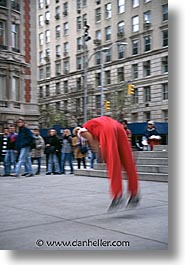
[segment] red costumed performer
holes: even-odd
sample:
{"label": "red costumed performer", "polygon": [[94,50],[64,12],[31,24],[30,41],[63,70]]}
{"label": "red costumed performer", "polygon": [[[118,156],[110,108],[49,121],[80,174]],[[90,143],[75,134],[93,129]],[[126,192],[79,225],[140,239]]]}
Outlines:
{"label": "red costumed performer", "polygon": [[110,211],[123,203],[122,196],[122,168],[123,166],[127,174],[128,180],[128,185],[129,197],[128,201],[127,206],[135,206],[139,203],[138,186],[138,177],[135,164],[132,153],[130,145],[125,131],[122,125],[115,120],[107,116],[103,116],[87,121],[79,131],[78,135],[87,139],[92,150],[97,152],[100,146],[101,154],[103,159],[107,165],[108,174],[110,181],[110,186],[113,199],[109,209]]}

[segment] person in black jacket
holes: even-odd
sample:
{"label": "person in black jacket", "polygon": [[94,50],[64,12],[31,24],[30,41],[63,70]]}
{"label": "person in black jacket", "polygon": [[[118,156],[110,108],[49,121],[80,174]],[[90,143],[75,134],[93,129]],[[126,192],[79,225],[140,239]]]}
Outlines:
{"label": "person in black jacket", "polygon": [[50,129],[49,131],[49,135],[46,139],[45,146],[45,152],[47,156],[48,154],[48,162],[47,171],[46,175],[50,175],[51,174],[53,170],[53,165],[54,167],[54,174],[59,174],[60,170],[59,163],[57,155],[58,151],[59,153],[60,147],[60,143],[59,139],[56,134],[56,130],[54,129]]}
{"label": "person in black jacket", "polygon": [[28,128],[27,127],[25,122],[23,118],[19,118],[17,121],[17,124],[19,128],[19,132],[17,138],[16,137],[15,149],[16,151],[19,155],[18,161],[16,165],[15,172],[15,174],[12,174],[12,176],[19,177],[20,172],[21,170],[21,166],[24,165],[25,166],[26,164],[27,171],[25,175],[26,177],[30,177],[34,175],[32,166],[31,161],[30,154],[31,146],[33,142],[34,138],[34,136],[30,129]]}

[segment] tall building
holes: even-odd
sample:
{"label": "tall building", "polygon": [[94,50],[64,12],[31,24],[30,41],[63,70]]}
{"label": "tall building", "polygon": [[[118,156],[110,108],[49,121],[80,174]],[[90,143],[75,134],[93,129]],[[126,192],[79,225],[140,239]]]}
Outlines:
{"label": "tall building", "polygon": [[10,0],[12,1],[4,0],[0,0],[0,132],[2,127],[14,122],[19,116],[23,116],[31,127],[38,123],[39,112],[37,100],[37,75],[36,64],[37,66],[36,57],[36,35],[35,31],[36,27],[36,1],[32,0]]}
{"label": "tall building", "polygon": [[[38,0],[37,9],[38,27],[37,31],[38,47],[38,91],[42,126],[46,126],[51,114],[55,113],[53,121],[61,121],[68,125],[75,125],[84,121],[84,115],[87,114],[87,119],[103,114],[109,114],[117,119],[126,118],[130,122],[142,122],[151,119],[155,121],[168,121],[168,0],[70,0],[60,1]],[[134,85],[134,94],[128,95],[128,84]],[[84,101],[87,108],[84,112]]]}

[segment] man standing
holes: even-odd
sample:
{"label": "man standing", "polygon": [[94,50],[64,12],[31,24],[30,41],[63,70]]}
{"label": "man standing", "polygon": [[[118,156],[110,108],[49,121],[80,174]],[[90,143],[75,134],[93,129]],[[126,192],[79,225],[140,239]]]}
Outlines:
{"label": "man standing", "polygon": [[125,131],[122,125],[115,120],[109,117],[103,116],[88,121],[82,126],[85,128],[79,129],[78,135],[85,138],[88,140],[91,150],[98,153],[100,146],[101,153],[103,160],[107,163],[108,174],[110,181],[110,186],[112,198],[113,198],[109,209],[111,211],[121,206],[123,202],[122,197],[122,165],[126,172],[128,179],[128,188],[129,196],[127,204],[127,207],[136,207],[139,201],[138,186],[138,177],[130,145]]}
{"label": "man standing", "polygon": [[43,152],[43,151],[45,144],[44,140],[41,135],[40,136],[39,130],[38,128],[34,128],[33,131],[35,138],[36,144],[35,149],[34,147],[31,151],[31,162],[33,163],[34,160],[38,161],[37,162],[37,166],[38,164],[37,170],[35,174],[35,175],[39,175],[41,170],[41,160]]}
{"label": "man standing", "polygon": [[[17,135],[17,133],[15,131],[15,127],[12,123],[10,126],[9,124],[9,131],[7,145],[7,149],[4,162],[5,166],[5,173],[6,175],[10,175],[15,173],[16,161],[16,159],[17,155],[15,150],[15,146]],[[13,166],[13,172],[11,172],[11,166]]]}
{"label": "man standing", "polygon": [[8,176],[7,171],[6,173],[5,157],[7,149],[8,137],[9,132],[8,128],[4,128],[3,133],[4,134],[0,135],[0,162],[3,162],[4,168],[4,175],[2,176]]}
{"label": "man standing", "polygon": [[15,174],[12,176],[19,177],[22,165],[26,165],[28,170],[28,173],[25,175],[28,177],[34,176],[33,171],[30,156],[30,152],[31,146],[33,142],[34,138],[34,136],[29,128],[27,128],[25,122],[23,118],[19,118],[17,122],[17,124],[19,128],[19,132],[17,137],[16,142],[15,148],[19,155],[18,161],[16,165]]}

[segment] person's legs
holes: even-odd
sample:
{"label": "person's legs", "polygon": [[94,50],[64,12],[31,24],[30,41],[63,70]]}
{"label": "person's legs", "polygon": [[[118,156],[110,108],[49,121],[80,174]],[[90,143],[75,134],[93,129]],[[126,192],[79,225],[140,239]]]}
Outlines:
{"label": "person's legs", "polygon": [[20,174],[21,166],[24,165],[22,164],[27,165],[26,162],[26,160],[29,155],[30,148],[28,147],[23,147],[25,148],[21,148],[17,164],[16,165],[15,174],[18,175]]}
{"label": "person's legs", "polygon": [[121,162],[126,172],[128,180],[128,191],[131,193],[129,194],[136,195],[138,192],[138,176],[135,163],[130,145],[127,139],[127,137],[123,130],[121,130],[123,129],[118,127],[117,132],[118,137],[117,138],[117,143],[119,147],[119,153]]}
{"label": "person's legs", "polygon": [[64,174],[65,174],[65,162],[66,158],[65,153],[62,153],[61,156],[61,173]]}
{"label": "person's legs", "polygon": [[72,153],[69,153],[68,155],[68,159],[71,172],[69,172],[73,174],[73,170],[74,172],[73,168],[72,157]]}
{"label": "person's legs", "polygon": [[77,158],[78,169],[80,169],[81,165],[81,158]]}
{"label": "person's legs", "polygon": [[11,171],[11,150],[7,150],[6,153],[5,157],[4,158],[4,173],[7,177],[10,173]]}
{"label": "person's legs", "polygon": [[53,154],[53,160],[55,171],[55,173],[59,173],[60,169],[59,168],[58,158],[56,154]]}

